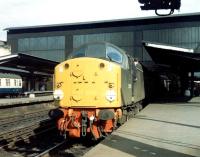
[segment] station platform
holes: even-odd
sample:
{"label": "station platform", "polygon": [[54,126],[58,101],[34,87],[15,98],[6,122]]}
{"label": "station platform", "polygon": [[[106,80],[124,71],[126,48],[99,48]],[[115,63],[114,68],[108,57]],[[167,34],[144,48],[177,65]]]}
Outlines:
{"label": "station platform", "polygon": [[8,106],[12,106],[20,104],[24,104],[44,102],[52,101],[54,100],[53,95],[48,95],[50,96],[40,96],[33,98],[26,97],[24,98],[6,98],[0,99],[0,108],[3,107]]}
{"label": "station platform", "polygon": [[131,119],[119,128],[108,137],[99,144],[85,154],[84,157],[103,157],[107,156],[120,157],[179,157],[200,156],[200,101],[199,103],[200,98],[195,98],[189,102],[183,103],[156,103],[150,104],[139,113],[135,118]]}

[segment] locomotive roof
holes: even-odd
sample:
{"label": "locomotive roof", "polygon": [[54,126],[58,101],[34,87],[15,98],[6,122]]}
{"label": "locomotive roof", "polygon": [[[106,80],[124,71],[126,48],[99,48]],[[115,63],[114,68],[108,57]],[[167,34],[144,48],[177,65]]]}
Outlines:
{"label": "locomotive roof", "polygon": [[21,79],[21,76],[19,75],[14,74],[10,73],[0,73],[0,78],[10,78],[17,79]]}

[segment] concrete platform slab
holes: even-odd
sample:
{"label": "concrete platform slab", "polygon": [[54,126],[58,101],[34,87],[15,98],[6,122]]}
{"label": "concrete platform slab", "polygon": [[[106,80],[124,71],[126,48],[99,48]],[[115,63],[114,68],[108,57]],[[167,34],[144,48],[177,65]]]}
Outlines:
{"label": "concrete platform slab", "polygon": [[42,102],[53,101],[54,99],[52,95],[48,96],[41,96],[33,98],[13,98],[9,99],[9,98],[0,99],[0,107],[9,106],[11,106],[21,104],[26,104],[33,103]]}
{"label": "concrete platform slab", "polygon": [[200,156],[200,103],[196,102],[191,103],[176,103],[154,104],[150,104],[138,114],[135,118],[131,119],[117,130],[109,137],[95,147],[87,153],[86,153],[84,157],[99,157],[112,156],[119,157],[123,156],[148,157],[179,157],[196,156]]}

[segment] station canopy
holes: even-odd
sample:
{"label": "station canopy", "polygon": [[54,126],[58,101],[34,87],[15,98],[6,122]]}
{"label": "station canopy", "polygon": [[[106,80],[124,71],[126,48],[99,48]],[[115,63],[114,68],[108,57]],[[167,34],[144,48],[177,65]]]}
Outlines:
{"label": "station canopy", "polygon": [[49,60],[41,58],[34,56],[29,55],[21,53],[17,53],[19,54],[13,54],[0,57],[0,71],[8,71],[6,72],[14,71],[23,73],[30,73],[47,75],[51,75],[54,73],[54,69],[55,67],[59,62]]}
{"label": "station canopy", "polygon": [[200,72],[200,53],[198,53],[193,49],[182,48],[174,46],[167,45],[158,43],[148,42],[143,42],[143,44],[145,48],[151,57],[155,64],[165,65],[170,66],[170,67],[175,69],[180,70],[191,72]]}

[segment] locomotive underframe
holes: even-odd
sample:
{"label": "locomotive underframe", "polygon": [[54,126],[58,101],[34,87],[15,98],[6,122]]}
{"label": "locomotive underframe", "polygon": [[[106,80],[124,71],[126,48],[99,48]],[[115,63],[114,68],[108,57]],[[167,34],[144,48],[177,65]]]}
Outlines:
{"label": "locomotive underframe", "polygon": [[60,109],[63,113],[63,117],[58,120],[58,128],[62,134],[66,137],[76,138],[85,137],[89,135],[92,135],[95,140],[105,136],[110,133],[119,126],[126,122],[128,119],[134,117],[134,115],[138,113],[142,108],[141,102],[140,102],[124,106],[120,108],[101,108],[103,109],[90,108],[84,109],[86,108],[79,109],[81,108],[64,108]]}

